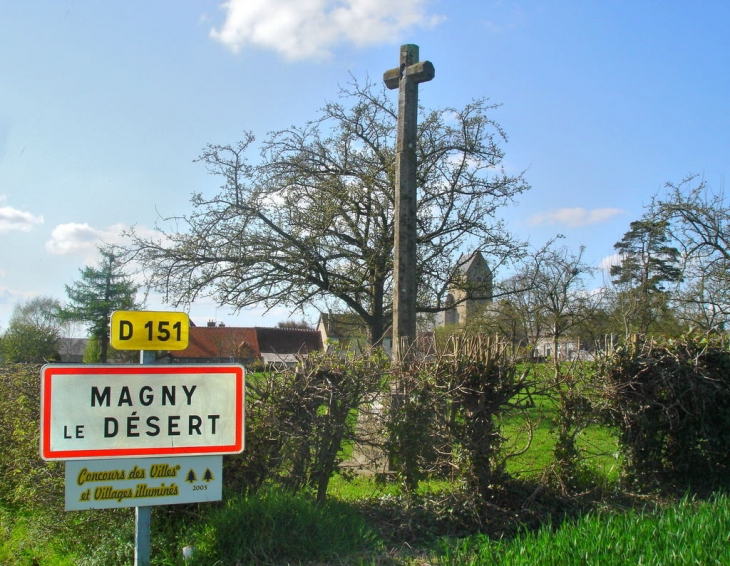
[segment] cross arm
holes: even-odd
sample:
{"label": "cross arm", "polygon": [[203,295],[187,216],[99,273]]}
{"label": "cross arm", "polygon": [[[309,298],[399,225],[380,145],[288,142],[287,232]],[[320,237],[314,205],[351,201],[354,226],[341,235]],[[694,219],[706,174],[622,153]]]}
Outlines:
{"label": "cross arm", "polygon": [[401,68],[395,68],[389,70],[384,73],[383,78],[385,84],[387,88],[392,90],[398,88],[400,80],[401,74]]}
{"label": "cross arm", "polygon": [[[428,82],[435,77],[435,69],[433,65],[430,61],[421,61],[413,64],[405,68],[405,75],[407,79],[412,80],[416,83]],[[401,67],[388,70],[384,73],[383,78],[385,84],[388,89],[395,89],[399,87],[401,77],[403,72]]]}

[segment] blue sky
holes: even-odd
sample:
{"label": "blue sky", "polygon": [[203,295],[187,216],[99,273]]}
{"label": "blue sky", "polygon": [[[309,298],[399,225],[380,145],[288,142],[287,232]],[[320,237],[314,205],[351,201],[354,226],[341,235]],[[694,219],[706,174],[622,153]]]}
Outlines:
{"label": "blue sky", "polygon": [[[730,3],[725,1],[455,0],[234,0],[224,3],[214,0],[28,0],[0,4],[0,333],[6,328],[14,304],[40,294],[65,299],[64,285],[75,281],[83,264],[96,262],[96,242],[115,241],[123,227],[152,228],[158,213],[166,216],[190,212],[189,197],[193,191],[215,191],[220,183],[193,161],[205,145],[235,142],[249,129],[262,139],[267,132],[307,121],[353,76],[380,80],[384,71],[397,65],[400,44],[415,43],[436,68],[435,80],[421,85],[420,102],[428,108],[459,107],[480,96],[502,105],[493,115],[508,134],[505,163],[509,172],[524,171],[533,188],[503,213],[512,231],[538,245],[560,232],[570,247],[586,246],[585,259],[598,266],[663,185],[697,173],[715,190],[723,190],[730,160]],[[230,309],[201,301],[189,313],[198,325],[212,319],[243,326],[272,325],[289,317],[287,311],[253,309],[232,317]],[[152,300],[148,308],[167,308]]]}

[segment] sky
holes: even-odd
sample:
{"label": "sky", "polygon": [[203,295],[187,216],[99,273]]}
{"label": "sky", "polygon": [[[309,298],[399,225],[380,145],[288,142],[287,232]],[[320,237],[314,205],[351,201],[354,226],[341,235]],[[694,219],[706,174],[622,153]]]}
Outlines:
{"label": "sky", "polygon": [[[532,188],[501,214],[512,232],[538,246],[560,233],[569,248],[585,247],[585,259],[594,266],[604,265],[614,246],[664,186],[695,174],[715,190],[723,190],[730,170],[730,3],[725,0],[398,0],[66,0],[0,1],[0,332],[6,330],[14,305],[40,295],[66,300],[65,286],[78,280],[82,266],[97,264],[99,242],[118,243],[124,228],[152,229],[158,217],[191,213],[190,194],[217,190],[221,182],[194,161],[206,144],[234,143],[250,130],[262,141],[267,132],[305,123],[352,78],[380,81],[384,71],[397,66],[400,44],[418,44],[421,59],[434,63],[435,80],[420,85],[419,101],[427,108],[461,107],[478,97],[500,105],[491,115],[507,133],[504,164],[509,174],[523,172]],[[237,313],[202,299],[190,308],[191,321],[199,325],[211,320],[237,326],[271,326],[302,314],[256,308]],[[151,310],[175,310],[151,296],[146,306]]]}

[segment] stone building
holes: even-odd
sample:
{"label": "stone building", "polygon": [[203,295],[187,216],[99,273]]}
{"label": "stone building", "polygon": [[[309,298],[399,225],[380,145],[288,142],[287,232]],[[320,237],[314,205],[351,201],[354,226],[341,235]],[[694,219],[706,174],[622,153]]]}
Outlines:
{"label": "stone building", "polygon": [[493,274],[481,252],[477,251],[470,256],[463,255],[457,262],[455,284],[446,296],[446,303],[447,309],[444,314],[443,325],[465,324],[470,318],[483,311],[485,306],[492,302],[493,290]]}

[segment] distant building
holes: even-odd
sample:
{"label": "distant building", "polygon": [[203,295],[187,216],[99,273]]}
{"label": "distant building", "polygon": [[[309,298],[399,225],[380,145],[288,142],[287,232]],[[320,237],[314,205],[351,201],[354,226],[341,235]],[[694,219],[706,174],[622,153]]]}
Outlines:
{"label": "distant building", "polygon": [[315,330],[295,328],[260,328],[255,328],[261,358],[265,365],[276,367],[296,365],[298,356],[315,351],[322,351],[323,343],[320,333]]}
{"label": "distant building", "polygon": [[250,364],[259,360],[268,366],[296,364],[296,356],[313,351],[322,350],[322,341],[320,333],[315,330],[288,328],[236,327],[218,326],[210,323],[204,327],[190,326],[189,343],[185,350],[167,352],[166,358],[171,363],[233,363]]}
{"label": "distant building", "polygon": [[84,360],[84,356],[88,340],[84,338],[60,338],[58,342],[58,350],[61,363],[82,363]]}
{"label": "distant building", "polygon": [[563,336],[557,342],[557,351],[555,351],[556,346],[553,337],[542,337],[537,339],[534,345],[533,353],[533,357],[545,359],[554,358],[554,359],[570,361],[578,359],[585,360],[594,360],[594,349],[593,345],[581,343],[580,339],[576,336]]}
{"label": "distant building", "polygon": [[[456,265],[455,283],[447,294],[445,312],[437,314],[434,321],[418,330],[418,341],[425,352],[433,340],[432,325],[441,326],[463,324],[484,310],[487,305],[491,304],[493,296],[493,274],[481,252],[477,251],[469,256],[462,256]],[[368,334],[366,326],[357,315],[350,313],[322,313],[317,324],[325,348],[337,348],[342,350],[363,349],[368,346]],[[388,331],[382,342],[383,349],[390,355],[392,348],[392,327]]]}
{"label": "distant building", "polygon": [[[323,344],[326,350],[333,348],[344,350],[358,349],[363,350],[369,347],[368,330],[365,324],[357,315],[350,313],[321,313],[317,326],[318,331],[321,335]],[[392,343],[392,332],[390,328],[381,343],[381,347],[390,355]]]}
{"label": "distant building", "polygon": [[463,325],[476,314],[484,310],[485,306],[492,302],[493,294],[493,274],[481,252],[477,251],[470,256],[462,256],[457,263],[456,271],[455,284],[449,291],[446,298],[446,310],[443,317],[442,326],[459,324]]}

